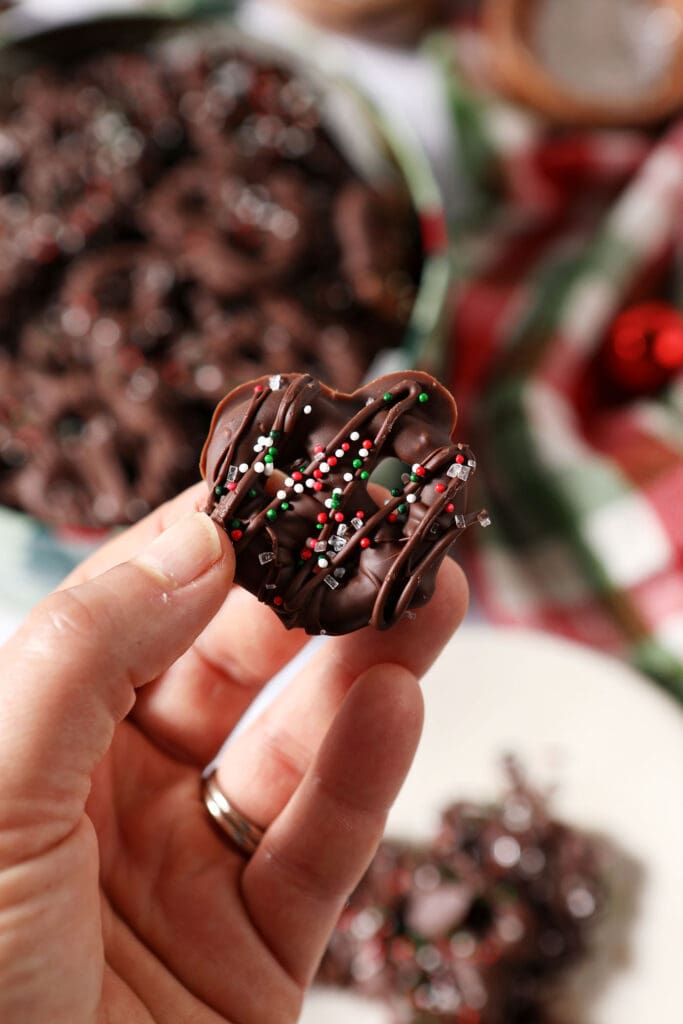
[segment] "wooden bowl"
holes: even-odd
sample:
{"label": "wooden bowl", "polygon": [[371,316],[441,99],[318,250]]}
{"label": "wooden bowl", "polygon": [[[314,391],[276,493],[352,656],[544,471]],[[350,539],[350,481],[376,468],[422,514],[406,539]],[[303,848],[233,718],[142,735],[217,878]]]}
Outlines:
{"label": "wooden bowl", "polygon": [[[652,10],[668,8],[681,20],[681,30],[672,46],[671,56],[660,77],[638,94],[628,98],[613,97],[576,90],[556,76],[531,46],[531,28],[541,0],[485,0],[484,15],[485,27],[491,43],[492,57],[497,83],[502,90],[556,121],[567,123],[611,126],[645,124],[663,120],[683,105],[683,0],[651,0]],[[573,0],[564,0],[571,5]]]}

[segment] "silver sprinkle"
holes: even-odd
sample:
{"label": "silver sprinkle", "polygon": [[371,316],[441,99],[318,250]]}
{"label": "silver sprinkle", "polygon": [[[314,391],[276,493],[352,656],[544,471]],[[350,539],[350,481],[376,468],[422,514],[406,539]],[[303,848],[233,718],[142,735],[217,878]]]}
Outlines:
{"label": "silver sprinkle", "polygon": [[364,524],[362,520],[356,517],[351,519],[351,525],[357,530],[362,529]]}
{"label": "silver sprinkle", "polygon": [[331,589],[336,589],[340,586],[339,581],[335,579],[333,575],[328,575],[324,577],[325,584]]}
{"label": "silver sprinkle", "polygon": [[282,381],[281,375],[274,375],[269,378],[269,386],[272,391],[279,391],[281,387]]}
{"label": "silver sprinkle", "polygon": [[230,465],[228,470],[227,477],[227,482],[233,482],[237,480],[238,474],[238,467],[234,465]]}
{"label": "silver sprinkle", "polygon": [[451,478],[457,478],[466,482],[471,472],[470,467],[463,464],[453,463],[449,468],[446,475]]}
{"label": "silver sprinkle", "polygon": [[259,553],[258,560],[261,566],[271,563],[275,560],[275,556],[274,552],[270,551]]}

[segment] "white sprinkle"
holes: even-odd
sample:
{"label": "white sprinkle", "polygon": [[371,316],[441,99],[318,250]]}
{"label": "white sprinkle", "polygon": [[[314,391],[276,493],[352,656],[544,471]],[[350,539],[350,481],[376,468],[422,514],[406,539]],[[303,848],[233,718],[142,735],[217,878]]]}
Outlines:
{"label": "white sprinkle", "polygon": [[247,463],[244,462],[239,465],[239,469],[240,473],[244,474],[248,471],[249,467]]}
{"label": "white sprinkle", "polygon": [[521,854],[521,848],[519,842],[514,838],[510,836],[501,836],[496,839],[492,845],[492,852],[494,860],[502,867],[509,868],[514,867],[519,861]]}
{"label": "white sprinkle", "polygon": [[284,490],[278,490],[276,496],[280,501],[285,500],[287,496],[287,492]]}
{"label": "white sprinkle", "polygon": [[266,476],[271,476],[274,470],[274,467],[272,463],[266,463],[265,466],[265,472]]}
{"label": "white sprinkle", "polygon": [[335,456],[339,459],[343,458],[345,454],[345,452],[341,449],[337,449],[335,452]]}
{"label": "white sprinkle", "polygon": [[318,560],[318,564],[321,568],[325,568],[329,566],[329,562],[328,559],[324,558],[319,558]]}
{"label": "white sprinkle", "polygon": [[417,495],[413,493],[406,495],[406,501],[411,504],[416,502],[417,500]]}
{"label": "white sprinkle", "polygon": [[343,474],[343,480],[347,482],[351,482],[354,478],[352,473],[348,472],[347,472]]}
{"label": "white sprinkle", "polygon": [[256,473],[263,473],[265,468],[264,463],[259,461],[254,464],[254,469]]}
{"label": "white sprinkle", "polygon": [[294,481],[292,477],[287,477],[285,480],[285,486],[287,487],[291,487],[294,485]]}
{"label": "white sprinkle", "polygon": [[324,503],[325,507],[329,509],[331,509],[333,504],[332,499],[326,499]]}
{"label": "white sprinkle", "polygon": [[269,386],[272,391],[276,391],[280,390],[282,379],[280,375],[274,375],[269,378]]}
{"label": "white sprinkle", "polygon": [[358,453],[359,457],[363,458],[367,458],[369,454],[368,450],[364,448],[363,448],[358,451]]}
{"label": "white sprinkle", "polygon": [[310,488],[311,490],[314,486],[315,481],[311,478],[306,479],[306,487]]}
{"label": "white sprinkle", "polygon": [[351,441],[355,441],[359,440],[360,436],[360,435],[357,431],[353,431],[349,436]]}
{"label": "white sprinkle", "polygon": [[324,473],[330,472],[329,471],[330,467],[328,463],[324,461],[320,463],[320,470]]}
{"label": "white sprinkle", "polygon": [[295,493],[300,494],[304,492],[304,487],[301,483],[297,483],[294,485],[294,489]]}
{"label": "white sprinkle", "polygon": [[311,414],[312,410],[312,409],[311,405],[307,405],[303,407],[303,412],[306,416],[307,415]]}

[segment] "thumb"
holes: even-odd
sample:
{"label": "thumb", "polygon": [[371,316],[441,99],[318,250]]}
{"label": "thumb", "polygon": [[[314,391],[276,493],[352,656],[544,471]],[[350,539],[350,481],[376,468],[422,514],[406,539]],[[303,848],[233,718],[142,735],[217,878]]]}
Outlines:
{"label": "thumb", "polygon": [[143,553],[84,584],[53,594],[36,607],[17,634],[0,651],[0,829],[21,827],[39,816],[43,824],[72,827],[82,814],[93,771],[109,747],[116,726],[132,708],[136,689],[155,679],[189,648],[223,603],[233,578],[234,555],[225,534],[203,513],[187,515],[158,537]]}

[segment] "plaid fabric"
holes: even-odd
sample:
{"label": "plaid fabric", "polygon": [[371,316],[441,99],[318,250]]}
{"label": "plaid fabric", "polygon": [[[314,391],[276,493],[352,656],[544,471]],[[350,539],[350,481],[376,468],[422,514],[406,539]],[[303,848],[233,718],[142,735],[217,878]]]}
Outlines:
{"label": "plaid fabric", "polygon": [[476,536],[472,571],[483,606],[494,620],[550,630],[624,657],[668,686],[683,700],[683,374],[655,397],[612,402],[599,392],[599,354],[615,316],[630,305],[650,297],[678,304],[683,296],[683,121],[658,132],[560,129],[494,95],[486,84],[484,40],[471,15],[430,45],[446,76],[467,191],[466,215],[454,218],[453,237],[457,271],[450,384],[481,460],[483,487],[494,525]]}

